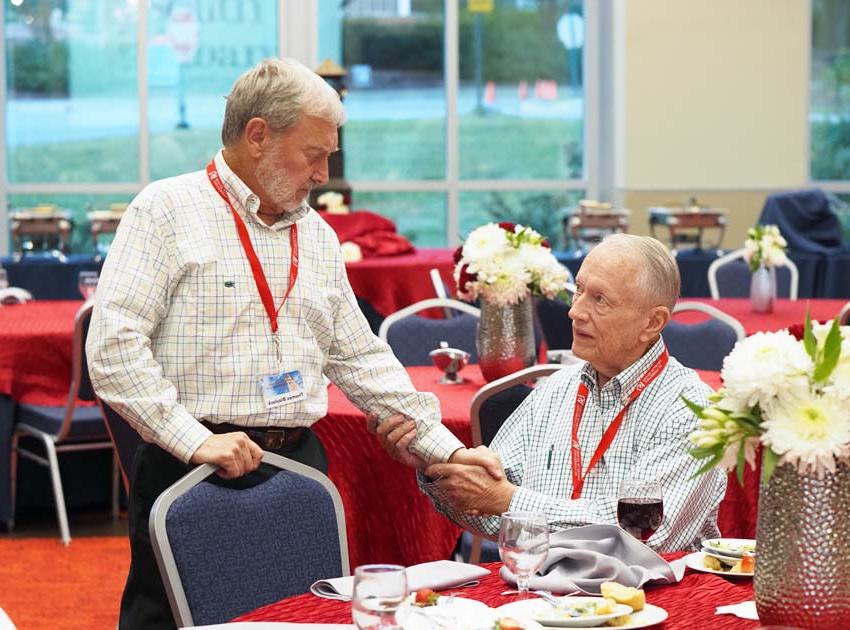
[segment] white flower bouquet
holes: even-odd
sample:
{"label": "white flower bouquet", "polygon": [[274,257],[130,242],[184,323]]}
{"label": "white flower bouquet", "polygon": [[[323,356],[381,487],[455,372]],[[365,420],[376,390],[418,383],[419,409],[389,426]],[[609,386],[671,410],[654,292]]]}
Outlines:
{"label": "white flower bouquet", "polygon": [[537,232],[529,227],[506,222],[486,224],[473,230],[455,254],[454,278],[457,284],[459,297],[472,301],[481,299],[499,306],[515,305],[533,293],[551,299],[558,297],[569,303],[566,287],[568,272],[556,259],[547,240]]}
{"label": "white flower bouquet", "polygon": [[807,313],[802,339],[798,340],[789,332],[757,333],[739,342],[724,360],[721,374],[725,387],[710,397],[710,404],[706,408],[684,400],[699,418],[699,429],[691,434],[692,456],[705,461],[698,475],[716,466],[729,470],[737,468],[738,479],[742,484],[745,462],[754,467],[758,444],[762,445],[762,479],[766,484],[777,464],[791,464],[802,474],[813,473],[821,479],[826,471],[834,472],[838,461],[847,461],[850,456],[850,330],[839,327],[837,318],[827,325],[813,325]]}
{"label": "white flower bouquet", "polygon": [[761,265],[769,268],[779,266],[784,266],[787,262],[787,257],[785,251],[787,244],[777,225],[770,224],[766,225],[758,225],[748,230],[748,237],[744,245],[744,259],[749,263],[751,271],[756,272]]}

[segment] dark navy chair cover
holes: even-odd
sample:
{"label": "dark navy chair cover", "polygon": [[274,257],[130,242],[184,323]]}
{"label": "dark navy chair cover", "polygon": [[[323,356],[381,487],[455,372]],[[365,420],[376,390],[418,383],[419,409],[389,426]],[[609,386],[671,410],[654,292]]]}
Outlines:
{"label": "dark navy chair cover", "polygon": [[669,321],[662,334],[666,346],[670,354],[687,367],[694,369],[721,371],[723,360],[731,351],[738,340],[735,330],[726,323],[716,319],[711,319],[695,324],[687,324],[675,321]]}
{"label": "dark navy chair cover", "polygon": [[827,256],[847,251],[847,247],[842,242],[842,227],[839,219],[831,210],[827,196],[819,188],[781,193],[769,196],[766,201],[758,222],[760,224],[774,224],[778,226],[790,249],[797,251],[814,253]]}
{"label": "dark navy chair cover", "polygon": [[416,315],[407,316],[393,323],[387,330],[387,342],[400,362],[405,366],[431,365],[430,351],[440,347],[441,340],[447,342],[449,347],[465,350],[470,353],[469,363],[477,363],[478,359],[475,340],[478,318],[470,314],[462,313],[448,319],[430,319]]}

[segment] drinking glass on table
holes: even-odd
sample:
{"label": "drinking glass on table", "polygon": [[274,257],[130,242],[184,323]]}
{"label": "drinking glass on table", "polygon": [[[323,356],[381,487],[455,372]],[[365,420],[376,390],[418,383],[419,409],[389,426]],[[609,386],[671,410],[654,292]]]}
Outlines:
{"label": "drinking glass on table", "polygon": [[504,564],[516,577],[520,597],[527,595],[531,577],[543,563],[549,551],[549,526],[545,514],[534,512],[506,512],[501,515],[501,524],[499,538],[499,553]]}
{"label": "drinking glass on table", "polygon": [[78,278],[78,289],[83,298],[87,301],[94,295],[99,279],[99,273],[96,271],[80,271]]}
{"label": "drinking glass on table", "polygon": [[404,567],[397,565],[375,564],[356,567],[354,581],[352,599],[352,618],[357,628],[386,630],[397,629],[401,627],[396,618],[396,611],[408,593],[407,579]]}
{"label": "drinking glass on table", "polygon": [[623,480],[620,484],[618,496],[617,516],[620,527],[636,538],[645,543],[651,537],[661,524],[663,519],[663,497],[661,487],[658,482],[645,480]]}

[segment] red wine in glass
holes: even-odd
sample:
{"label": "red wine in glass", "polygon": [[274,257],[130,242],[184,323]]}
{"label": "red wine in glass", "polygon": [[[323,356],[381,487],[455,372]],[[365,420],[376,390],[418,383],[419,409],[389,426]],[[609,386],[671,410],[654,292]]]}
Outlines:
{"label": "red wine in glass", "polygon": [[618,502],[617,515],[619,525],[630,534],[644,542],[648,540],[661,524],[663,517],[663,501],[659,498],[620,498]]}

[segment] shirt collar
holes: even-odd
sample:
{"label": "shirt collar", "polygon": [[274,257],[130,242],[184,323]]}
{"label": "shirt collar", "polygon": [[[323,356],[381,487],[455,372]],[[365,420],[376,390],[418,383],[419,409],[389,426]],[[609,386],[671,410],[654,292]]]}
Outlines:
{"label": "shirt collar", "polygon": [[[257,216],[257,212],[260,206],[259,198],[232,170],[223,158],[223,152],[221,148],[214,158],[216,168],[234,207],[239,212],[244,215],[249,215],[264,226],[266,225]],[[305,199],[297,209],[286,214],[269,228],[275,231],[283,229],[293,224],[305,216],[311,209]]]}
{"label": "shirt collar", "polygon": [[[642,377],[663,352],[665,348],[663,341],[660,337],[655,344],[642,356],[610,380],[606,386],[619,387],[619,397],[622,404],[626,404],[632,392]],[[587,361],[581,371],[581,377],[591,390],[595,389],[597,382],[597,372]]]}

